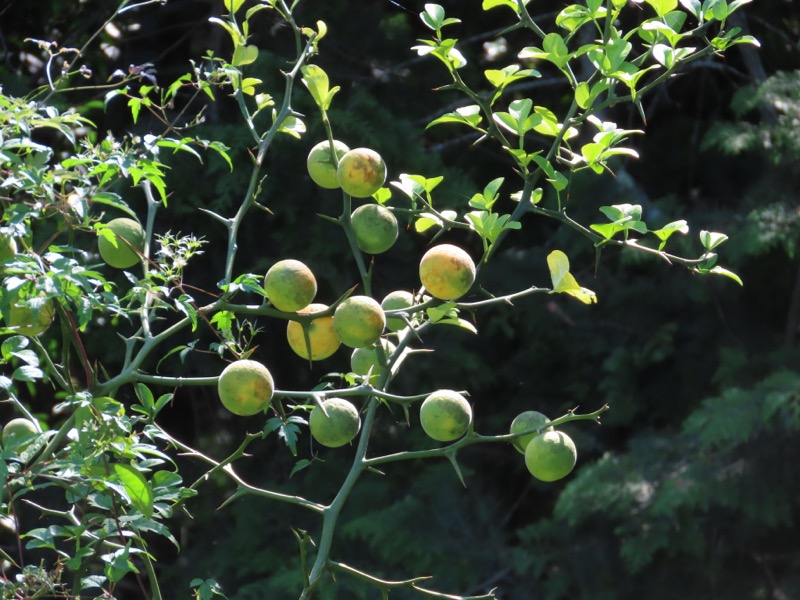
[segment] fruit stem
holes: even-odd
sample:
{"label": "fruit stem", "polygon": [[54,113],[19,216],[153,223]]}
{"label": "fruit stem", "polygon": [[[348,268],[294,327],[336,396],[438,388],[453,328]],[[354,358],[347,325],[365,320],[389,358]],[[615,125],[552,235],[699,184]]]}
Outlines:
{"label": "fruit stem", "polygon": [[343,191],[343,211],[338,221],[345,233],[348,242],[357,265],[364,289],[365,295],[372,297],[371,284],[371,273],[366,267],[363,255],[357,244],[351,222],[351,214],[352,200],[350,195]]}

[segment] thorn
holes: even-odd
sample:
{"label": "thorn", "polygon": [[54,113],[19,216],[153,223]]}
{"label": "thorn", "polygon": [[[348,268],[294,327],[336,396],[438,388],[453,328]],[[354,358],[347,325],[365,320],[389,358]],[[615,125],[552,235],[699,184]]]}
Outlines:
{"label": "thorn", "polygon": [[463,475],[457,461],[455,454],[449,454],[448,452],[447,457],[454,469],[459,480],[466,489],[467,487]]}

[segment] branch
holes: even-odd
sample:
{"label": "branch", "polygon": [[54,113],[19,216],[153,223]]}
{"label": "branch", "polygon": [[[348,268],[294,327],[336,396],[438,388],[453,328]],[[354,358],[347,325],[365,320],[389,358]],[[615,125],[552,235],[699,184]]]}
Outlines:
{"label": "branch", "polygon": [[364,467],[373,467],[382,464],[406,460],[436,458],[449,458],[453,456],[461,449],[470,445],[482,443],[510,443],[519,436],[536,432],[543,428],[550,427],[556,427],[569,422],[583,420],[592,420],[599,423],[600,415],[610,409],[607,404],[594,412],[585,414],[576,414],[574,409],[570,410],[567,414],[550,422],[534,428],[516,433],[492,436],[485,436],[472,431],[451,445],[429,450],[407,451],[363,460]]}
{"label": "branch", "polygon": [[386,592],[396,589],[411,589],[426,597],[450,600],[491,600],[497,598],[493,590],[487,594],[476,596],[464,596],[445,594],[426,588],[420,587],[418,584],[432,578],[429,576],[418,577],[406,580],[394,581],[380,579],[343,563],[329,560],[327,565],[334,569],[352,576],[367,582],[377,587]]}

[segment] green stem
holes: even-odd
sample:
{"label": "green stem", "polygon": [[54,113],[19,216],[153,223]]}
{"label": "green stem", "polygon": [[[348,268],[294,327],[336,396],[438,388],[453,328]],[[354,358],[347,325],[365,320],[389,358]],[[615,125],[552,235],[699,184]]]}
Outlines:
{"label": "green stem", "polygon": [[[221,463],[205,455],[191,447],[170,436],[163,428],[155,424],[166,440],[190,457],[197,458],[212,466],[211,470],[196,481],[194,485],[198,485],[207,480],[210,473],[223,472],[239,486],[237,492],[225,502],[227,503],[243,495],[254,495],[303,507],[318,513],[323,513],[325,507],[302,497],[283,494],[269,490],[258,488],[248,484],[235,473],[230,463],[244,455],[242,446],[232,455],[225,459],[226,463],[220,467]],[[260,438],[262,434],[249,434],[248,439],[251,435],[256,439]],[[249,442],[247,438],[243,444],[245,448]]]}
{"label": "green stem", "polygon": [[562,416],[542,426],[512,434],[485,436],[472,431],[454,443],[444,447],[429,450],[407,451],[371,458],[364,461],[364,465],[368,467],[374,467],[382,464],[408,460],[435,458],[445,458],[452,456],[464,447],[480,443],[510,443],[519,436],[535,432],[544,427],[557,427],[569,422],[583,420],[592,420],[598,423],[601,414],[609,409],[609,405],[605,405],[599,409],[589,414],[575,414],[573,410]]}
{"label": "green stem", "polygon": [[487,594],[476,596],[460,596],[441,593],[427,588],[420,587],[419,583],[429,580],[431,577],[418,577],[406,580],[393,581],[381,579],[368,574],[343,563],[329,560],[328,564],[331,568],[371,584],[384,592],[388,592],[394,589],[411,589],[427,597],[448,600],[493,600],[497,598],[493,590]]}

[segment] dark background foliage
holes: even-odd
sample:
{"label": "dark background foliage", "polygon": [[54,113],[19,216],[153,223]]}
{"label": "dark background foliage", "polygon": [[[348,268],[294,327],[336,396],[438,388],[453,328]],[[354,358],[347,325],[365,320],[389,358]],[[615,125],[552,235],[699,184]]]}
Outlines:
{"label": "dark background foliage", "polygon": [[[746,282],[743,289],[726,279],[703,278],[629,251],[606,250],[595,269],[594,247],[574,233],[529,215],[521,232],[512,234],[482,284],[497,294],[548,281],[544,256],[556,247],[565,251],[580,282],[598,293],[599,304],[587,307],[564,297],[536,297],[476,314],[480,338],[455,328],[429,334],[433,355],[414,356],[393,386],[400,394],[442,387],[469,389],[481,433],[504,433],[515,414],[533,408],[554,417],[577,405],[589,411],[609,402],[602,428],[579,424],[568,429],[579,447],[578,469],[567,481],[546,485],[532,480],[514,449],[492,445],[468,448],[462,456],[467,488],[463,488],[447,463],[397,463],[363,481],[348,503],[334,551],[335,558],[389,578],[432,574],[437,588],[477,593],[498,586],[504,599],[800,598],[797,459],[800,416],[797,335],[800,306],[798,259],[800,119],[800,20],[794,0],[764,0],[750,6],[738,23],[760,39],[763,47],[737,46],[724,57],[707,59],[668,83],[644,101],[647,123],[626,107],[603,117],[647,132],[633,141],[642,159],[615,164],[615,176],[576,176],[568,192],[571,211],[580,221],[595,222],[598,206],[627,202],[642,204],[649,224],[687,218],[694,232],[682,243],[696,249],[699,229],[727,232],[724,260]],[[445,126],[426,133],[424,124],[462,100],[449,92],[432,91],[445,80],[439,66],[408,49],[425,32],[416,16],[423,2],[331,0],[301,5],[298,21],[325,20],[330,30],[318,62],[342,89],[330,113],[336,138],[382,152],[394,180],[401,172],[446,177],[436,196],[441,207],[459,205],[496,176],[506,176],[503,201],[514,191],[513,175],[499,150]],[[169,597],[185,597],[189,577],[217,577],[231,599],[290,598],[299,576],[294,527],[315,533],[316,521],[300,511],[250,496],[218,511],[231,486],[223,479],[189,505],[193,518],[181,517],[181,556],[164,547],[160,564]],[[315,214],[337,214],[338,198],[313,186],[305,173],[305,155],[324,136],[309,99],[297,107],[309,116],[309,132],[300,140],[282,139],[270,154],[262,200],[274,213],[249,220],[240,238],[239,270],[262,273],[279,257],[301,258],[320,279],[320,301],[330,302],[358,280],[339,231]],[[198,134],[230,144],[237,166],[232,172],[212,155],[202,164],[178,156],[170,160],[170,207],[158,229],[197,233],[209,240],[209,251],[190,267],[189,277],[198,286],[213,290],[223,261],[221,228],[198,213],[198,206],[230,213],[247,187],[248,143],[231,100],[222,96],[207,108]],[[160,83],[172,81],[208,49],[225,53],[227,40],[206,19],[221,10],[221,2],[171,0],[165,6],[127,13],[115,23],[122,35],[100,35],[106,51],[90,50],[91,83],[102,84],[117,69],[153,62]],[[110,14],[107,1],[7,0],[0,5],[1,83],[7,93],[24,94],[44,82],[36,48],[24,38],[48,39],[79,48]],[[249,482],[328,501],[338,488],[352,450],[320,451],[321,462],[289,479],[295,459],[272,437],[238,468]],[[221,457],[252,424],[224,414],[212,389],[180,390],[164,416],[177,435]],[[346,352],[312,368],[285,350],[283,324],[263,321],[256,356],[270,366],[280,388],[307,389],[327,373],[348,370]],[[456,29],[470,63],[463,77],[477,83],[482,69],[513,60],[509,53],[491,62],[484,46],[504,23],[502,10],[483,14],[478,0],[441,3],[465,22]],[[407,231],[392,250],[376,259],[376,296],[411,285],[427,238]],[[270,91],[280,89],[278,70],[291,49],[287,35],[265,10],[253,37],[262,52],[252,69]],[[122,102],[102,108],[102,92],[89,92],[56,100],[81,104],[90,118],[115,136],[134,135],[156,125],[144,115],[135,126]],[[385,413],[374,438],[373,453],[425,445],[419,427],[406,428],[402,414]],[[522,92],[558,112],[570,94],[560,81],[546,77]],[[221,369],[215,356],[194,352],[184,363],[169,359],[162,369],[175,374],[204,375]],[[374,598],[376,593],[345,581],[323,589],[323,598]],[[98,349],[113,345],[113,335],[96,326],[90,343]],[[30,398],[37,411],[47,414],[49,398]],[[301,457],[311,453],[307,434],[300,442]],[[525,42],[507,35],[509,49]],[[451,236],[469,248],[474,240]]]}

